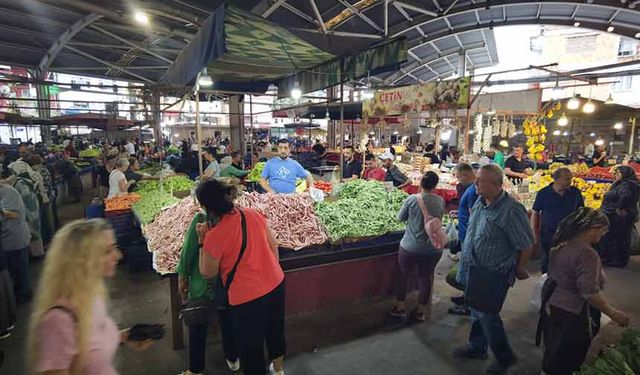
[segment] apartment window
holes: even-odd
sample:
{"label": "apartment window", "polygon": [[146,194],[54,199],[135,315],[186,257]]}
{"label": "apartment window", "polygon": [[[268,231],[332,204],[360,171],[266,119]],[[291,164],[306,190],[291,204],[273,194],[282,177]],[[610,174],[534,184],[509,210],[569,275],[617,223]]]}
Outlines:
{"label": "apartment window", "polygon": [[617,82],[615,83],[613,87],[613,91],[618,92],[631,91],[632,86],[633,82],[633,76],[625,76],[623,77],[619,77]]}
{"label": "apartment window", "polygon": [[618,54],[618,56],[622,57],[623,56],[632,56],[636,55],[637,51],[637,43],[633,40],[626,38],[621,38],[619,45]]}
{"label": "apartment window", "polygon": [[582,36],[568,37],[566,41],[565,50],[566,53],[574,54],[587,53],[592,52],[595,45],[597,41],[597,35],[584,35]]}

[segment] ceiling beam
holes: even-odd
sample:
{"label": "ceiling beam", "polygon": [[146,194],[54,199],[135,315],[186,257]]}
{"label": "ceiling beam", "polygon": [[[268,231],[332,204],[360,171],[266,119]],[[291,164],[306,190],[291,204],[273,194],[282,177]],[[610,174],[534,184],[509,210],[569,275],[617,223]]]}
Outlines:
{"label": "ceiling beam", "polygon": [[[384,33],[384,30],[380,27],[372,20],[361,12],[361,11],[357,9],[346,0],[338,0],[338,2],[345,6],[348,9],[354,14],[361,19],[367,23],[379,32]],[[387,9],[387,0],[382,0],[385,1],[385,9]]]}
{"label": "ceiling beam", "polygon": [[130,41],[106,30],[96,25],[92,25],[91,28],[101,33],[119,41],[128,45],[134,48],[142,51],[172,65],[173,61],[145,47],[136,43]]}
{"label": "ceiling beam", "polygon": [[[384,38],[384,35],[357,33],[347,32],[328,30],[326,32],[327,35],[331,35],[351,37],[380,40]],[[297,31],[301,31],[305,32],[325,34],[322,30],[318,30],[303,28],[293,28],[290,30]]]}
{"label": "ceiling beam", "polygon": [[67,46],[68,42],[76,36],[76,35],[94,22],[102,18],[103,16],[95,13],[91,13],[78,20],[62,33],[50,47],[43,57],[41,59],[35,73],[41,77],[45,75],[51,64],[57,57],[62,50]]}
{"label": "ceiling beam", "polygon": [[418,13],[422,13],[424,15],[433,17],[437,17],[439,15],[438,14],[429,10],[410,4],[399,1],[394,2],[396,3],[401,6],[401,7]]}
{"label": "ceiling beam", "polygon": [[[68,67],[63,66],[59,67],[50,67],[51,70],[60,71],[82,71],[107,70],[114,69],[111,67],[104,67],[100,66],[92,67]],[[163,70],[168,68],[167,64],[160,66],[127,66],[127,70]]]}
{"label": "ceiling beam", "polygon": [[110,67],[116,70],[127,74],[138,79],[148,83],[154,83],[154,82],[142,76],[135,73],[129,71],[123,67],[114,64],[94,56],[90,54],[68,45],[63,47],[77,54],[94,61]]}
{"label": "ceiling beam", "polygon": [[319,25],[317,21],[313,18],[305,13],[294,7],[286,3],[282,3],[282,7],[288,10],[296,15],[301,18],[315,25]]}
{"label": "ceiling beam", "polygon": [[318,21],[323,32],[325,34],[327,33],[327,29],[316,3],[315,0],[309,0],[309,2],[312,8],[317,20]]}
{"label": "ceiling beam", "polygon": [[276,10],[283,4],[284,4],[286,0],[276,0],[266,11],[262,13],[262,17],[265,18],[267,18]]}
{"label": "ceiling beam", "polygon": [[400,5],[397,1],[393,1],[392,3],[399,13],[405,17],[407,21],[413,21],[413,19]]}
{"label": "ceiling beam", "polygon": [[[83,42],[79,42],[69,41],[68,45],[79,47],[87,47],[94,48],[111,50],[112,49],[118,49],[129,50],[132,48],[128,45],[110,44],[97,43]],[[150,46],[149,49],[156,52],[163,52],[167,53],[178,54],[183,51],[179,49],[166,48],[162,48]]]}

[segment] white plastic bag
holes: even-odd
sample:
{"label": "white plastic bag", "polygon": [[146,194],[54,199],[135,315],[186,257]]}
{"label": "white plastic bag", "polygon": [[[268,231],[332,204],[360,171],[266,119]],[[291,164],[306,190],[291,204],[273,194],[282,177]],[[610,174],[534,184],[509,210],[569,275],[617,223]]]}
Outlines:
{"label": "white plastic bag", "polygon": [[536,310],[540,310],[542,303],[542,288],[544,284],[547,279],[547,275],[546,273],[541,275],[541,276],[534,286],[531,302],[532,305],[536,307]]}
{"label": "white plastic bag", "polygon": [[309,193],[312,199],[316,202],[322,202],[324,199],[324,193],[322,190],[312,187],[309,188]]}
{"label": "white plastic bag", "polygon": [[445,233],[446,232],[450,242],[458,240],[458,231],[455,224],[451,221],[446,225],[445,229]]}

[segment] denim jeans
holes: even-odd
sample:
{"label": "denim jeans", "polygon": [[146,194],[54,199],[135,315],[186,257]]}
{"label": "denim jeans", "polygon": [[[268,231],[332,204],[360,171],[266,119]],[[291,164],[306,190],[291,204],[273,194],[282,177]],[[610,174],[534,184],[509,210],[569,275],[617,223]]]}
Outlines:
{"label": "denim jeans", "polygon": [[507,363],[512,361],[515,356],[508,341],[501,317],[497,314],[490,314],[482,312],[472,308],[471,315],[473,322],[469,339],[469,346],[473,351],[482,352],[486,352],[489,345],[495,357],[500,363]]}

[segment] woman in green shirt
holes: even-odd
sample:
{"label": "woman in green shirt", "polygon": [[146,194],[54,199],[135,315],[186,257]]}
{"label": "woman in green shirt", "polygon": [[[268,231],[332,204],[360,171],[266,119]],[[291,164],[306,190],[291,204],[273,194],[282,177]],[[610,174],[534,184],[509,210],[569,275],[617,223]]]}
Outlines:
{"label": "woman in green shirt", "polygon": [[[201,275],[199,269],[199,244],[196,228],[197,224],[206,222],[206,216],[202,213],[197,213],[193,219],[185,237],[177,270],[179,277],[179,289],[184,301],[205,298],[214,299],[213,290],[210,282]],[[206,349],[206,343],[208,323],[188,326],[189,332],[189,369],[183,372],[182,375],[199,375],[203,373],[205,367]],[[236,372],[240,370],[239,358],[236,347],[230,319],[227,310],[217,310],[226,362],[231,371]]]}
{"label": "woman in green shirt", "polygon": [[503,169],[505,168],[505,160],[504,155],[499,146],[495,144],[491,146],[491,148],[494,152],[494,157],[493,159],[494,163],[498,165]]}

